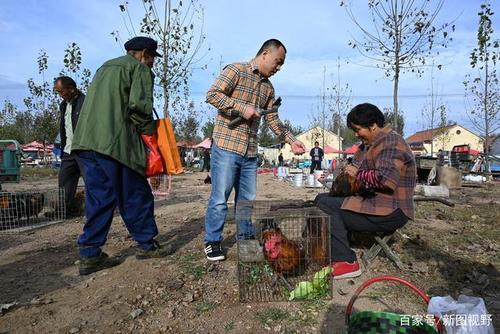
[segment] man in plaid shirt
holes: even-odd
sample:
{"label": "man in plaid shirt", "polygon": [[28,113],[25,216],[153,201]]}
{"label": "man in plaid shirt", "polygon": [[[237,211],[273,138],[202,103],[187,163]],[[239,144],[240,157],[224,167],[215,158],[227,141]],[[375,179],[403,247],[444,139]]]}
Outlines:
{"label": "man in plaid shirt", "polygon": [[352,164],[345,166],[345,172],[353,177],[365,187],[374,190],[369,197],[357,195],[345,197],[331,197],[327,194],[319,194],[315,200],[317,206],[331,216],[331,236],[332,274],[334,279],[351,278],[362,274],[354,252],[350,247],[347,237],[348,231],[367,232],[392,232],[405,225],[409,219],[414,219],[414,204],[413,197],[416,184],[416,165],[414,156],[409,146],[401,136],[391,129],[384,126],[385,121],[383,113],[374,105],[365,102],[353,108],[347,117],[347,125],[363,143],[354,157]]}
{"label": "man in plaid shirt", "polygon": [[[225,260],[225,256],[221,249],[222,233],[227,212],[227,200],[233,188],[235,189],[235,202],[243,200],[254,200],[256,196],[257,164],[257,134],[261,117],[259,110],[272,108],[275,98],[274,89],[268,78],[279,71],[284,63],[286,55],[286,48],[279,40],[271,39],[263,44],[255,58],[248,62],[227,65],[207,93],[207,101],[218,110],[213,135],[211,166],[212,189],[205,218],[205,253],[208,260],[215,261]],[[293,136],[289,129],[284,126],[276,113],[265,114],[265,120],[273,132],[283,140],[290,144],[295,154],[304,154],[305,146]],[[249,239],[254,237],[254,231],[252,225],[248,222],[243,222],[239,228],[238,239]],[[244,118],[234,127],[229,128],[229,123],[237,117]]]}

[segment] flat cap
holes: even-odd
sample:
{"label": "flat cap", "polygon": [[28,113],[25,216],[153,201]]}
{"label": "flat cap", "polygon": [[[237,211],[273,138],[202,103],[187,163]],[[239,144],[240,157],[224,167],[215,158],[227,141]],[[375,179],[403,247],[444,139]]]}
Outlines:
{"label": "flat cap", "polygon": [[136,50],[138,51],[146,49],[151,52],[154,56],[162,57],[162,55],[157,52],[157,42],[151,38],[143,36],[139,36],[131,39],[124,44],[124,47],[126,51],[132,50]]}

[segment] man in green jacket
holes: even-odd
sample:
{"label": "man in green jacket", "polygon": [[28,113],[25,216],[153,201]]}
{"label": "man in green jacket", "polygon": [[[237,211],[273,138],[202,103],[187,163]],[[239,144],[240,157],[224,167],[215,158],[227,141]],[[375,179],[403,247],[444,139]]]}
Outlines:
{"label": "man in green jacket", "polygon": [[146,152],[140,134],[152,135],[155,130],[155,123],[152,116],[153,100],[153,74],[151,70],[155,57],[159,56],[156,41],[147,37],[135,37],[125,43],[126,55],[107,61],[98,69],[88,90],[73,139],[72,150],[76,152],[84,166],[86,183],[86,222],[78,241],[80,257],[79,273],[84,275],[119,264],[120,260],[108,257],[100,248],[105,244],[116,206],[118,207],[124,222],[133,239],[139,244],[136,258],[141,259],[165,256],[173,252],[172,246],[160,245],[154,238],[158,233],[154,217],[154,205],[153,196],[145,175],[146,161]]}

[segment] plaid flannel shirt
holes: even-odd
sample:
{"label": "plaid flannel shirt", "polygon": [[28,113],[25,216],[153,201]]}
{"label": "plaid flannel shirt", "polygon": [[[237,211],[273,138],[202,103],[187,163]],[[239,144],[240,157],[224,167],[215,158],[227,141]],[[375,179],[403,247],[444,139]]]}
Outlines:
{"label": "plaid flannel shirt", "polygon": [[[260,119],[243,120],[232,130],[228,126],[233,119],[243,114],[247,105],[251,105],[258,109],[270,109],[274,102],[274,88],[269,80],[260,76],[255,61],[243,63],[235,63],[226,66],[207,93],[206,101],[212,105],[218,110],[213,133],[213,141],[219,148],[248,157],[256,157],[258,145],[257,140],[257,134],[259,127]],[[292,133],[286,128],[280,120],[277,113],[272,113],[264,116],[265,120],[272,131],[284,141],[291,143],[296,140]]]}
{"label": "plaid flannel shirt", "polygon": [[384,216],[390,214],[399,208],[410,219],[414,220],[414,203],[413,199],[416,182],[416,165],[414,156],[409,146],[401,136],[389,128],[383,128],[381,132],[374,140],[370,146],[361,145],[359,150],[353,158],[353,163],[360,171],[367,170],[373,170],[376,177],[384,187],[393,191],[391,193],[377,192],[375,197],[369,198],[365,198],[358,196],[351,196],[346,198],[343,203],[342,208],[348,210],[371,215]]}

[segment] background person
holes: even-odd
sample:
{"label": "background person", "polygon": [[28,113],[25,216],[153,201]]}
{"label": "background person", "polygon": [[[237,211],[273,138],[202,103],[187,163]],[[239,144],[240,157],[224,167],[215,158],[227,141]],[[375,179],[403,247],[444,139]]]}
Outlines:
{"label": "background person", "polygon": [[77,125],[82,106],[86,96],[78,89],[75,81],[71,78],[67,76],[62,76],[55,79],[54,84],[54,90],[63,100],[60,104],[59,108],[60,112],[60,125],[59,132],[61,155],[61,164],[58,176],[58,187],[64,189],[64,217],[69,218],[79,215],[80,207],[81,203],[76,203],[75,199],[75,195],[78,184],[79,178],[84,175],[82,167],[76,154],[72,152],[73,133]]}
{"label": "background person", "polygon": [[321,165],[324,155],[323,149],[319,147],[319,142],[315,141],[314,145],[316,145],[311,149],[310,153],[311,159],[310,175],[311,174],[316,170],[320,170],[322,169]]}

